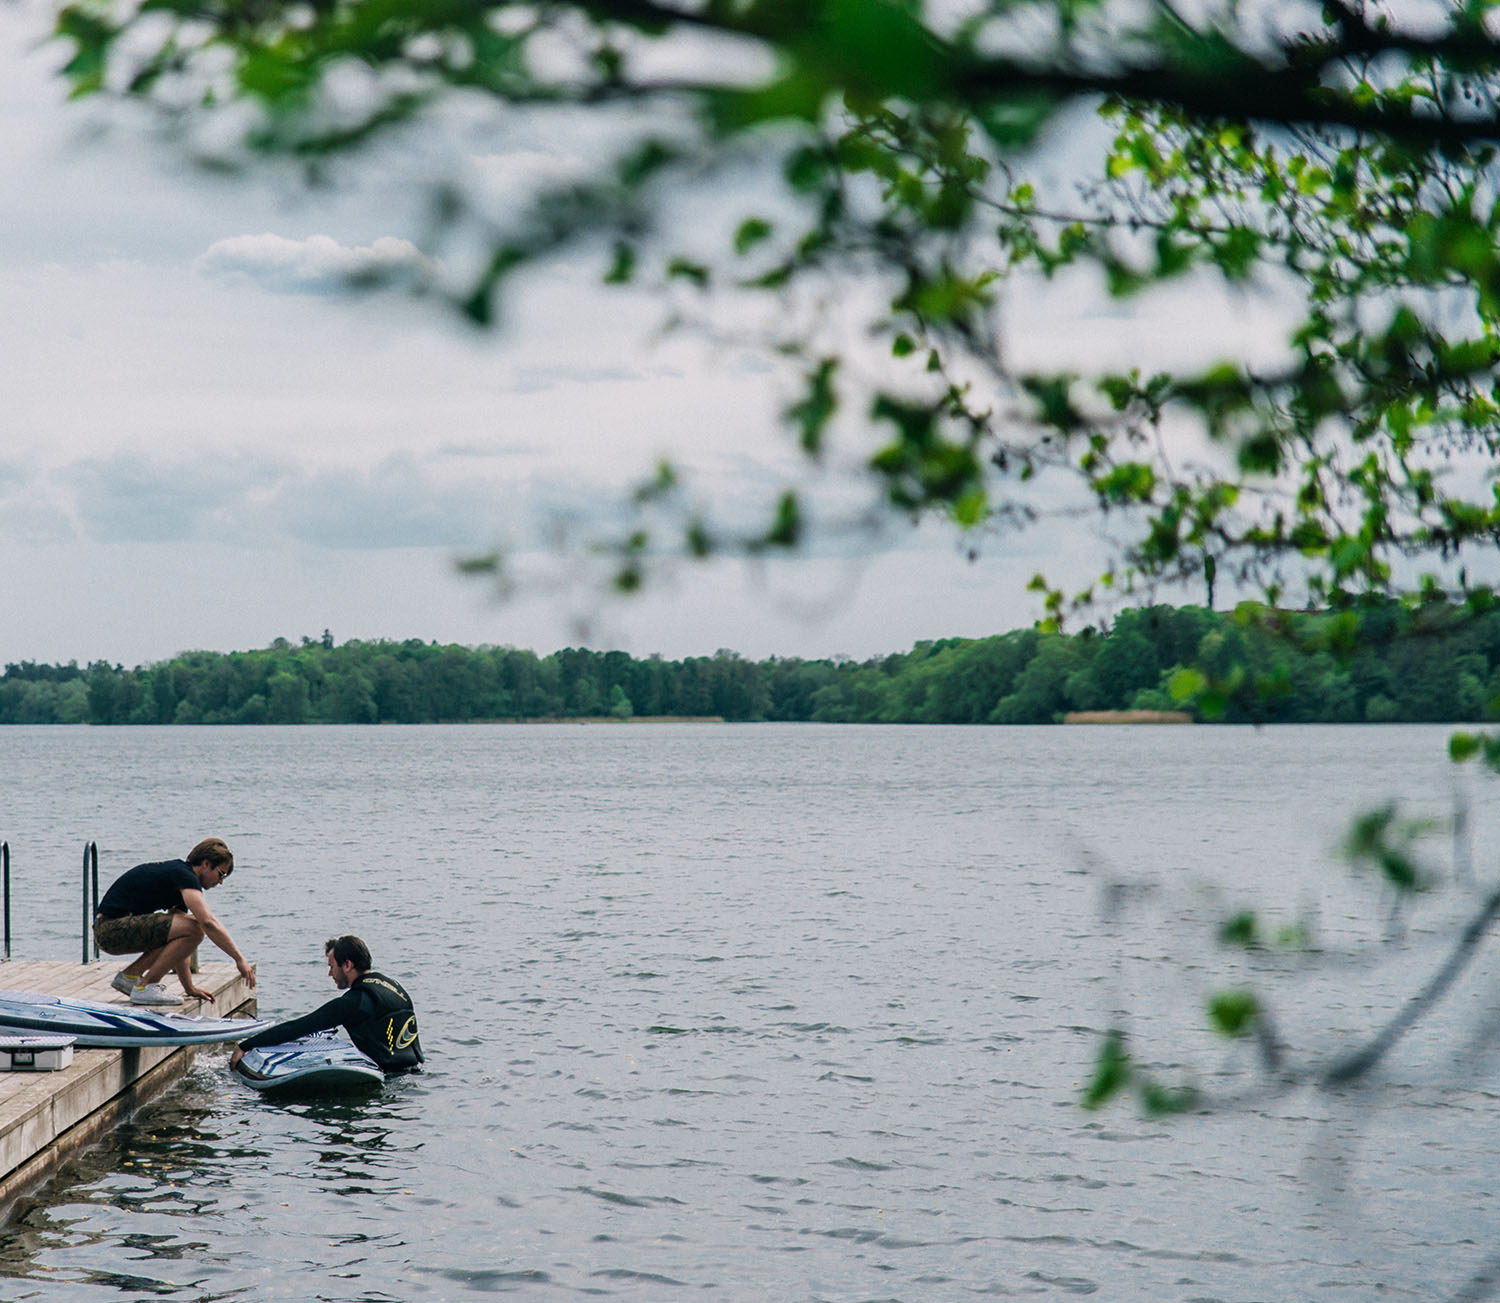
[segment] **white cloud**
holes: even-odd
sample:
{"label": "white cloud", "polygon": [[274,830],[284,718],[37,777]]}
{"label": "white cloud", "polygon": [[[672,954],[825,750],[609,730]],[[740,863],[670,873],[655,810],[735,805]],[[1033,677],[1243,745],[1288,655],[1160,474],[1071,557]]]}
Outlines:
{"label": "white cloud", "polygon": [[237,282],[251,282],[271,292],[294,294],[327,294],[345,292],[366,279],[389,285],[424,278],[434,270],[428,260],[411,241],[391,236],[382,237],[365,246],[350,249],[328,235],[317,234],[303,239],[292,239],[268,232],[258,235],[241,235],[215,241],[195,262],[193,267],[200,275]]}

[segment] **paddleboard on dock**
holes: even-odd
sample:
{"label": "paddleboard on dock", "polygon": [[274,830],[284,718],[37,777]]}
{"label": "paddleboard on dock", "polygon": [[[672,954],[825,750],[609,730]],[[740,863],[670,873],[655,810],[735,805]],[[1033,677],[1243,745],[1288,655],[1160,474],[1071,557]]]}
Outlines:
{"label": "paddleboard on dock", "polygon": [[146,1006],[71,998],[21,990],[0,990],[0,1035],[19,1030],[71,1036],[80,1048],[125,1048],[155,1045],[178,1046],[239,1040],[271,1025],[270,1021],[241,1018],[208,1017],[168,1012]]}

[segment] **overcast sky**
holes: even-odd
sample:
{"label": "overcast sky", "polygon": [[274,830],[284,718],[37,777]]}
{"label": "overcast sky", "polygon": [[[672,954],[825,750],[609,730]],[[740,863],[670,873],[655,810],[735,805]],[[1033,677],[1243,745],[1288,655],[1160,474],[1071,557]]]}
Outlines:
{"label": "overcast sky", "polygon": [[[1100,555],[1086,525],[1028,533],[966,560],[950,530],[894,528],[857,546],[757,567],[738,561],[682,570],[646,598],[600,605],[566,562],[538,549],[549,523],[597,519],[665,453],[693,468],[695,490],[753,511],[769,502],[799,471],[774,419],[787,395],[762,356],[654,338],[657,308],[595,287],[596,267],[563,263],[532,276],[497,333],[479,335],[395,294],[352,301],[329,290],[353,259],[414,257],[404,190],[305,193],[267,181],[214,183],[187,176],[128,124],[101,143],[86,143],[94,110],[63,104],[56,51],[26,52],[38,33],[37,9],[0,6],[0,547],[0,660],[152,662],[191,648],[244,649],[331,630],[336,638],[416,638],[554,649],[579,643],[675,657],[730,648],[750,657],[884,654],[932,637],[984,635],[1029,624],[1040,612],[1024,585],[1038,569],[1076,583]],[[499,544],[551,578],[502,603],[484,582],[458,577],[454,561]],[[1117,353],[1135,334],[1118,314],[1102,313],[1070,328],[1094,332],[1098,353]],[[492,178],[569,162],[531,149],[477,160]]]}

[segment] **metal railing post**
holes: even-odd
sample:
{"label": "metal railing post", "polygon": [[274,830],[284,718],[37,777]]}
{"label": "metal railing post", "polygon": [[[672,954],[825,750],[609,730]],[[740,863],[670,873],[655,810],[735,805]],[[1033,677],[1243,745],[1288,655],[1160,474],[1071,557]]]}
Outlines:
{"label": "metal railing post", "polygon": [[[89,953],[92,934],[92,919],[97,910],[99,898],[98,883],[98,852],[96,842],[91,841],[85,844],[83,855],[82,907],[82,963],[87,964],[91,958]],[[97,960],[100,954],[96,942],[93,946],[93,958]],[[92,909],[90,898],[90,886],[92,885]]]}
{"label": "metal railing post", "polygon": [[8,842],[0,842],[0,877],[3,877],[3,952],[5,962],[11,959],[11,904],[10,881],[10,851]]}

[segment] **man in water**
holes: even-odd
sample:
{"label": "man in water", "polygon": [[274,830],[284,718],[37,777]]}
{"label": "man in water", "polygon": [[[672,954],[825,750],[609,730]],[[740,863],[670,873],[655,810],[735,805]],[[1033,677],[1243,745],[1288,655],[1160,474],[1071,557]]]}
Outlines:
{"label": "man in water", "polygon": [[342,994],[307,1015],[281,1022],[240,1042],[231,1056],[230,1067],[235,1069],[246,1050],[285,1043],[316,1032],[344,1026],[355,1046],[387,1073],[410,1071],[423,1061],[414,1009],[408,993],[395,981],[371,970],[371,955],[365,943],[356,936],[347,935],[324,942],[329,975]]}
{"label": "man in water", "polygon": [[233,873],[234,857],[222,840],[209,837],[192,848],[186,859],[136,865],[118,878],[99,902],[92,932],[100,950],[115,956],[140,951],[139,957],[115,975],[111,985],[137,1005],[177,1005],[182,999],[165,991],[160,979],[175,970],[186,995],[212,1001],[212,993],[194,984],[191,975],[191,954],[206,936],[231,958],[250,989],[256,985],[255,970],[208,907],[203,893],[221,884]]}

